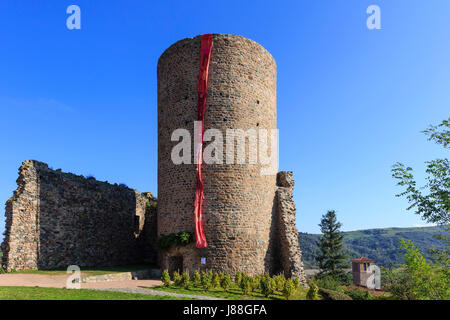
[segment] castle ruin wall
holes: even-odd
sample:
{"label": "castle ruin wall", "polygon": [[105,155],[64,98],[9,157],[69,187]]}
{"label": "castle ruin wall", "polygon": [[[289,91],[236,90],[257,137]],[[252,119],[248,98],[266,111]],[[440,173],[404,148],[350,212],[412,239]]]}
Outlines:
{"label": "castle ruin wall", "polygon": [[154,248],[156,233],[156,199],[149,193],[140,193],[125,186],[113,185],[73,174],[50,169],[47,164],[36,161],[25,161],[19,169],[18,187],[13,196],[6,204],[6,226],[5,237],[1,247],[3,252],[2,265],[5,270],[48,269],[72,265],[85,266],[105,266],[131,264],[155,261],[156,255]]}
{"label": "castle ruin wall", "polygon": [[305,283],[305,278],[301,256],[301,252],[298,240],[298,232],[295,221],[296,215],[296,210],[295,203],[293,199],[293,193],[294,181],[292,172],[284,171],[278,173],[277,180],[278,189],[276,193],[277,203],[279,247],[280,248],[282,268],[286,277],[298,278],[301,282]]}

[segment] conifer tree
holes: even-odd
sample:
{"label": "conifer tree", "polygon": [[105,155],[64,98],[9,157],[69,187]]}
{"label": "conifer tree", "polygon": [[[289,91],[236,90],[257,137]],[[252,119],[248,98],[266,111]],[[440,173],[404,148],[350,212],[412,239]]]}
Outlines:
{"label": "conifer tree", "polygon": [[322,235],[317,243],[321,253],[316,257],[316,261],[318,262],[320,270],[318,277],[321,278],[328,276],[332,277],[340,281],[346,281],[346,273],[344,269],[348,267],[346,263],[347,256],[343,251],[343,236],[340,231],[341,223],[337,221],[335,210],[331,210],[322,216],[321,222],[319,225],[321,229]]}

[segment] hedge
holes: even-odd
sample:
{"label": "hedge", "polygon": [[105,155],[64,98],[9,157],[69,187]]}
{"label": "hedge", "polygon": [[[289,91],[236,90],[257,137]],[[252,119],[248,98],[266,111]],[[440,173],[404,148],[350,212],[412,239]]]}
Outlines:
{"label": "hedge", "polygon": [[321,288],[319,290],[320,295],[322,296],[324,300],[352,300],[352,298],[346,294],[337,291]]}

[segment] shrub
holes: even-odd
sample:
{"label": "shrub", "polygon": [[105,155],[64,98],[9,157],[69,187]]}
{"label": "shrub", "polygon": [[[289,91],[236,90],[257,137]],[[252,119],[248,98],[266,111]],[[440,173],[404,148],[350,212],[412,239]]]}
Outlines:
{"label": "shrub", "polygon": [[241,280],[241,282],[240,286],[242,290],[245,295],[249,295],[252,291],[253,287],[252,286],[252,281],[251,277],[245,276],[243,276]]}
{"label": "shrub", "polygon": [[319,288],[322,288],[330,290],[342,292],[341,282],[338,280],[330,276],[324,276],[326,277],[321,277],[315,280]]}
{"label": "shrub", "polygon": [[238,271],[235,276],[234,281],[236,284],[236,285],[240,287],[243,276],[241,272]]}
{"label": "shrub", "polygon": [[186,271],[184,271],[181,276],[181,281],[180,281],[182,286],[186,289],[188,289],[190,284],[190,277],[188,272]]}
{"label": "shrub", "polygon": [[328,289],[321,288],[320,287],[319,292],[322,296],[324,300],[351,300],[353,299],[349,296],[341,292],[336,291]]}
{"label": "shrub", "polygon": [[253,292],[259,288],[259,279],[256,277],[248,277],[248,281],[250,282],[250,291]]}
{"label": "shrub", "polygon": [[353,284],[353,277],[351,272],[347,272],[347,273],[342,274],[338,277],[338,281],[340,281],[341,285],[343,285],[348,286]]}
{"label": "shrub", "polygon": [[298,278],[294,278],[293,280],[296,291],[297,290],[300,288],[300,280]]}
{"label": "shrub", "polygon": [[214,273],[212,277],[212,279],[211,284],[213,288],[217,288],[220,284],[220,275],[218,273]]}
{"label": "shrub", "polygon": [[168,271],[167,269],[163,271],[161,277],[161,281],[163,282],[164,286],[169,287],[171,283],[171,279]]}
{"label": "shrub", "polygon": [[288,300],[294,295],[296,290],[295,287],[294,281],[292,279],[288,279],[284,281],[284,286],[282,292],[284,297]]}
{"label": "shrub", "polygon": [[358,288],[357,289],[345,290],[345,294],[346,294],[352,298],[354,300],[370,300],[373,298],[369,291]]}
{"label": "shrub", "polygon": [[260,286],[262,294],[266,297],[268,297],[274,293],[276,288],[276,284],[274,279],[273,279],[267,274],[260,278]]}
{"label": "shrub", "polygon": [[195,287],[200,287],[201,283],[201,276],[199,272],[197,270],[192,276],[192,282]]}
{"label": "shrub", "polygon": [[283,292],[285,281],[286,283],[286,279],[283,274],[280,274],[274,277],[276,285],[276,290],[279,292]]}
{"label": "shrub", "polygon": [[252,285],[253,291],[259,291],[261,290],[260,283],[260,278],[259,276],[257,277],[253,277],[252,280]]}
{"label": "shrub", "polygon": [[227,274],[225,274],[222,279],[220,283],[221,286],[227,293],[231,285],[231,280],[229,275]]}
{"label": "shrub", "polygon": [[176,286],[181,286],[181,276],[178,271],[174,271],[172,277],[173,281]]}
{"label": "shrub", "polygon": [[202,271],[201,276],[201,282],[202,286],[205,291],[209,291],[209,290],[211,287],[211,278],[209,272],[206,272]]}
{"label": "shrub", "polygon": [[313,282],[311,281],[309,284],[309,289],[306,296],[307,300],[316,300],[318,297],[318,293],[319,289],[317,285]]}

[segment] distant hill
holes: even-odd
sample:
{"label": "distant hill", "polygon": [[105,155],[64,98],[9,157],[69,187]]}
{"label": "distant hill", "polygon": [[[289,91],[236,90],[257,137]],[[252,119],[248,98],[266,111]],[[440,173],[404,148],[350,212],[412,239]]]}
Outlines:
{"label": "distant hill", "polygon": [[[351,259],[363,256],[368,257],[375,260],[375,265],[388,267],[403,263],[403,251],[399,245],[399,238],[407,240],[412,240],[424,255],[426,259],[430,259],[430,255],[426,251],[431,248],[444,248],[443,242],[434,238],[433,235],[438,234],[445,234],[447,230],[443,227],[421,227],[419,228],[396,228],[374,229],[346,232],[341,232],[344,236],[344,243],[346,251],[349,256],[349,265]],[[315,258],[319,252],[316,242],[319,238],[320,234],[299,233],[299,241],[302,252],[303,261],[306,269],[318,267]]]}

